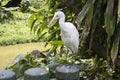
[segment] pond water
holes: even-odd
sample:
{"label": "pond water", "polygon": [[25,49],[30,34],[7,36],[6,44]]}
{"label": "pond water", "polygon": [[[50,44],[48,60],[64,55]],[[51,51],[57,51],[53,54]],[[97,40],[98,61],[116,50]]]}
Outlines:
{"label": "pond water", "polygon": [[42,51],[43,51],[49,48],[51,46],[44,47],[45,43],[41,42],[36,42],[38,43],[30,43],[20,44],[5,46],[1,46],[0,49],[0,70],[6,68],[6,66],[12,65],[11,64],[12,62],[15,57],[19,54],[25,54],[29,53],[33,50],[37,50],[35,49]]}

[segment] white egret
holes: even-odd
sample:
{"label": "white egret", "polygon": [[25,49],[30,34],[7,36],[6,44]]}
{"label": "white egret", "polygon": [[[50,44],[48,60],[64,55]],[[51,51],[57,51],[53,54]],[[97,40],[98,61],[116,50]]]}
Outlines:
{"label": "white egret", "polygon": [[[54,15],[54,16],[48,26],[49,27],[52,22],[56,20],[59,20],[59,24],[61,32],[60,37],[61,35],[62,42],[63,40],[64,45],[72,51],[72,53],[77,53],[78,52],[79,42],[79,35],[78,31],[75,26],[71,23],[69,22],[65,22],[65,14],[61,11],[57,11]],[[67,51],[66,58],[67,58],[68,53]]]}

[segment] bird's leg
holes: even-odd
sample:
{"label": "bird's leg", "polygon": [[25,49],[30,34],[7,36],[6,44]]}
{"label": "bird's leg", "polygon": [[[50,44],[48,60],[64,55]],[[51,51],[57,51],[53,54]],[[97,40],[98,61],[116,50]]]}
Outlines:
{"label": "bird's leg", "polygon": [[66,64],[67,62],[67,61],[69,49],[67,47],[66,58]]}

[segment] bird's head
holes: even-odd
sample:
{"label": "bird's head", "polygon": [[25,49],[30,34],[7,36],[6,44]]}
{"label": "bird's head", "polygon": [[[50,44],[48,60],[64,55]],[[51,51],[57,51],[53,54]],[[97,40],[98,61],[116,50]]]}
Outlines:
{"label": "bird's head", "polygon": [[65,18],[65,14],[61,11],[57,11],[57,13],[56,11],[53,17],[48,26],[49,27],[51,23],[59,19],[64,18]]}

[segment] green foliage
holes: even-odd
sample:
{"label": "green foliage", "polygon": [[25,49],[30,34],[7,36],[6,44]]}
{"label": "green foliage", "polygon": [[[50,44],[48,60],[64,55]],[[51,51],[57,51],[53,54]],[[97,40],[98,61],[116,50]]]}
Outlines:
{"label": "green foliage", "polygon": [[23,12],[29,12],[29,8],[30,4],[29,0],[23,0],[20,5],[20,10]]}
{"label": "green foliage", "polygon": [[[109,38],[110,37],[113,35],[115,27],[115,22],[114,24],[115,20],[114,21],[115,17],[114,19],[115,16],[113,15],[114,7],[114,2],[115,1],[112,0],[108,1],[107,10],[106,8],[105,17],[105,28]],[[109,12],[110,11],[112,12]]]}
{"label": "green foliage", "polygon": [[[81,12],[79,13],[78,17],[78,21],[80,24],[84,23],[85,20],[86,22],[84,25],[89,28],[87,28],[89,32],[90,37],[89,44],[89,49],[91,49],[95,43],[95,39],[96,41],[97,39],[98,43],[96,43],[96,48],[98,45],[100,51],[100,47],[102,51],[103,46],[105,48],[105,52],[100,54],[104,54],[108,55],[106,57],[108,62],[110,62],[110,58],[112,59],[112,63],[106,63],[108,64],[106,65],[111,64],[113,65],[111,66],[113,70],[115,69],[115,65],[118,65],[114,63],[116,62],[115,61],[119,52],[118,49],[119,51],[119,42],[120,44],[119,36],[120,36],[118,32],[117,32],[119,29],[119,24],[117,22],[117,15],[118,7],[117,9],[118,4],[117,6],[117,1],[111,0],[105,1],[99,0],[101,1],[95,1],[93,10],[90,10],[91,7],[89,5],[89,10],[92,11],[93,15],[92,18],[88,10],[85,10],[86,5],[88,5],[87,3],[88,1],[90,5],[90,1],[91,3],[95,0],[88,0],[86,3],[86,4]],[[107,34],[107,37],[102,40],[103,36],[100,36],[100,33],[97,34],[98,29],[101,29],[99,28],[98,27],[104,28],[103,29],[107,32],[103,35]],[[103,75],[102,71],[104,71],[104,70],[101,70],[101,72],[102,73],[98,75],[101,76],[102,76],[106,79],[108,77]],[[103,8],[104,6],[102,5],[106,5],[107,4],[105,11]],[[98,73],[95,71],[97,70],[95,67],[94,71],[95,70],[94,74]],[[106,69],[105,73],[106,74],[108,74]],[[101,66],[99,65],[97,68],[98,68]],[[105,68],[109,68],[108,66]],[[101,69],[105,69],[103,67]],[[102,65],[104,66],[105,65],[101,64]],[[94,75],[93,72],[92,75]],[[97,44],[102,44],[100,45]],[[100,52],[96,53],[97,54]],[[112,73],[111,74],[115,74],[113,73]],[[102,11],[103,9],[103,13]],[[84,14],[84,16],[82,15]],[[112,76],[114,75],[110,75]],[[83,12],[84,10],[84,13]],[[88,21],[89,20],[91,21]],[[102,22],[103,21],[105,22]],[[87,26],[86,24],[87,23]]]}
{"label": "green foliage", "polygon": [[56,45],[61,45],[62,47],[63,43],[62,41],[52,41],[50,42],[49,43],[49,44]]}
{"label": "green foliage", "polygon": [[22,0],[21,4],[20,5],[20,11],[25,12],[30,12],[31,7],[32,8],[36,8],[37,9],[41,8],[41,7],[43,4],[45,0]]}
{"label": "green foliage", "polygon": [[10,12],[8,8],[8,10],[4,7],[2,6],[8,5],[6,4],[10,1],[8,0],[4,0],[2,1],[0,0],[0,22],[2,22],[6,20],[8,20],[12,18],[13,18],[13,16],[11,12]]}
{"label": "green foliage", "polygon": [[112,75],[114,72],[113,70],[112,72],[112,69],[109,64],[108,66],[108,62],[105,60],[101,59],[99,59],[96,64],[96,65],[91,68],[86,69],[86,73],[88,74],[86,74],[90,80],[91,77],[94,77],[96,79],[102,80],[105,79],[109,79],[107,80],[111,79]]}
{"label": "green foliage", "polygon": [[[81,23],[88,13],[88,15],[89,15],[88,11],[92,11],[90,12],[94,11],[90,9],[92,7],[90,6],[94,6],[93,5],[95,1],[96,0],[89,1],[91,0],[88,0],[81,11],[78,15],[77,19],[77,23],[80,23],[81,25]],[[92,19],[92,16],[91,17]],[[87,20],[87,19],[86,18],[86,20]],[[90,20],[90,22],[91,22],[91,21]]]}
{"label": "green foliage", "polygon": [[4,8],[2,7],[0,11],[0,22],[5,22],[3,21],[9,20],[13,18],[13,14],[9,11],[8,11]]}
{"label": "green foliage", "polygon": [[[105,12],[105,30],[106,30],[108,36],[107,36],[107,54],[109,54],[110,53],[109,48],[110,48],[110,38],[114,34],[114,31],[115,31],[115,25],[116,25],[116,18],[115,18],[116,16],[113,14],[117,12],[114,12],[114,1],[113,0],[110,0],[107,5],[106,12]],[[118,46],[117,44],[116,47],[114,46],[114,44],[113,44],[113,48],[116,48],[117,52],[116,51],[113,51],[113,49],[111,50],[112,53],[111,53],[111,57],[113,60],[114,61],[115,57],[113,58],[114,55],[116,55],[118,53],[118,50],[117,49],[119,49],[117,48]],[[113,53],[115,53],[114,55],[112,55]],[[119,44],[119,42],[117,42]],[[111,12],[110,11],[111,11]],[[117,36],[118,37],[118,36]],[[115,49],[114,50],[115,50]],[[114,62],[113,63],[114,63]]]}
{"label": "green foliage", "polygon": [[0,0],[0,6],[2,6],[2,7],[6,5],[7,5],[7,3],[11,0],[2,0],[4,1]]}
{"label": "green foliage", "polygon": [[29,42],[37,41],[37,40],[34,34],[30,32],[30,30],[27,26],[26,21],[29,15],[28,13],[13,12],[12,13],[14,17],[14,19],[12,20],[7,21],[4,23],[5,22],[1,23],[0,24],[0,45],[6,45],[15,44]]}
{"label": "green foliage", "polygon": [[113,43],[111,51],[111,58],[113,62],[113,68],[115,68],[115,61],[117,57],[119,48],[120,40],[120,36],[119,38],[120,34],[120,31],[119,33],[120,27],[120,22],[119,22],[117,27],[116,30]]}
{"label": "green foliage", "polygon": [[[92,0],[88,0],[80,13],[79,13],[78,17],[77,22],[82,26],[83,23],[87,28],[88,31],[90,36],[89,48],[90,50],[92,46],[94,42],[93,43],[94,37],[97,38],[96,35],[95,34],[98,28],[98,26],[103,28],[104,29],[105,29],[107,35],[106,42],[102,42],[101,46],[102,45],[102,47],[101,47],[102,49],[103,45],[106,46],[106,52],[104,52],[108,54],[107,58],[108,57],[110,57],[109,54],[112,54],[111,57],[112,59],[113,55],[114,54],[114,56],[117,55],[118,51],[117,48],[118,50],[119,38],[118,40],[119,36],[116,37],[118,41],[117,40],[117,44],[115,47],[114,44],[112,45],[111,43],[114,43],[110,41],[114,40],[111,37],[116,35],[116,30],[118,29],[116,29],[118,24],[117,23],[117,15],[116,15],[118,10],[117,6],[119,5],[115,5],[114,6],[115,2],[114,0],[102,1],[103,0],[98,1]],[[98,36],[101,34],[97,34],[98,38],[101,38],[99,44],[102,40],[102,38],[101,36]],[[111,47],[113,47],[115,51],[114,53],[113,51],[113,49],[111,53],[110,50],[111,52]],[[107,4],[105,11],[103,8],[104,6],[105,5]],[[105,22],[100,22],[103,20]],[[103,9],[103,13],[102,11]],[[85,20],[85,24],[84,22]],[[86,29],[85,27],[84,29]],[[116,2],[117,4],[117,1]],[[101,16],[103,17],[100,17]],[[114,38],[115,40],[115,37]]]}
{"label": "green foliage", "polygon": [[42,6],[45,1],[46,0],[29,0],[31,5],[31,7],[37,8],[38,9]]}

